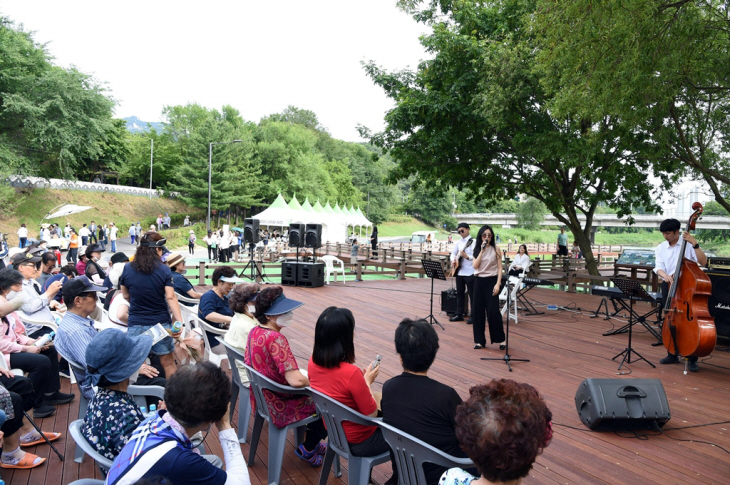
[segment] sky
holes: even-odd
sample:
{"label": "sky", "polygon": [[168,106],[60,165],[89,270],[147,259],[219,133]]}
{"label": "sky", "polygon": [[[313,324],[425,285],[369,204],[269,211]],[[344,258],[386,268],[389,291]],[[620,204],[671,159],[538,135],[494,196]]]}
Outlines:
{"label": "sky", "polygon": [[427,56],[419,42],[419,36],[427,33],[427,28],[396,8],[396,0],[314,0],[310,1],[274,0],[169,1],[165,0],[113,2],[98,1],[0,0],[0,14],[33,31],[36,41],[45,43],[56,64],[67,67],[71,65],[105,83],[112,97],[117,100],[116,118],[135,116],[147,122],[162,121],[163,106],[193,103],[216,109],[228,104],[239,110],[244,119],[256,122],[266,115],[282,112],[289,105],[315,112],[320,122],[336,138],[348,141],[361,141],[356,129],[358,123],[378,132],[384,127],[383,116],[394,105],[365,74],[360,62],[371,60],[390,71],[416,67]]}

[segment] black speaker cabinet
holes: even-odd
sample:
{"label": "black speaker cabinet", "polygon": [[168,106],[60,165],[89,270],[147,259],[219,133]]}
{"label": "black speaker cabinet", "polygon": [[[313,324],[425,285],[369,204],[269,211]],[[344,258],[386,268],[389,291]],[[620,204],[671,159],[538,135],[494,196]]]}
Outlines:
{"label": "black speaker cabinet", "polygon": [[259,242],[259,219],[248,218],[244,220],[244,243],[251,243],[255,244]]}
{"label": "black speaker cabinet", "polygon": [[730,270],[719,270],[716,269],[707,271],[712,283],[712,294],[708,301],[709,313],[714,318],[716,330],[718,336],[726,339],[730,339]]}
{"label": "black speaker cabinet", "polygon": [[294,224],[290,224],[289,229],[289,247],[304,247],[305,239],[305,224],[299,223]]}
{"label": "black speaker cabinet", "polygon": [[455,288],[451,288],[441,292],[441,311],[447,313],[455,314],[457,309],[457,292]]}
{"label": "black speaker cabinet", "polygon": [[656,425],[662,427],[670,418],[669,406],[663,386],[659,379],[610,379],[590,378],[584,380],[577,389],[575,400],[576,408],[582,422],[591,430],[609,430],[654,429]]}
{"label": "black speaker cabinet", "polygon": [[322,233],[322,224],[306,224],[305,247],[310,248],[320,248],[322,244],[321,245]]}
{"label": "black speaker cabinet", "polygon": [[298,266],[297,276],[297,286],[306,287],[323,287],[325,280],[325,263],[308,263],[300,262]]}
{"label": "black speaker cabinet", "polygon": [[296,262],[283,261],[282,266],[281,284],[284,286],[297,286],[298,266]]}

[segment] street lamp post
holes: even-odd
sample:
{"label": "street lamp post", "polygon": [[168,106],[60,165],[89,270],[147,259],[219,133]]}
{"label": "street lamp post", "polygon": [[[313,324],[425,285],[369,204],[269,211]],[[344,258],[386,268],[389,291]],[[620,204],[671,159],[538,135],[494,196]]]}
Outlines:
{"label": "street lamp post", "polygon": [[208,206],[206,226],[206,231],[210,230],[211,210],[211,189],[212,185],[211,181],[212,177],[212,149],[213,145],[229,144],[242,142],[244,140],[231,140],[233,141],[221,142],[213,142],[209,144],[209,167],[208,190]]}
{"label": "street lamp post", "polygon": [[[151,143],[150,154],[150,187],[149,197],[151,201],[152,195],[152,188],[153,166],[153,157],[154,143],[154,139],[150,138]],[[136,141],[140,141],[144,140],[144,138],[132,139],[127,138],[129,139],[126,140]]]}

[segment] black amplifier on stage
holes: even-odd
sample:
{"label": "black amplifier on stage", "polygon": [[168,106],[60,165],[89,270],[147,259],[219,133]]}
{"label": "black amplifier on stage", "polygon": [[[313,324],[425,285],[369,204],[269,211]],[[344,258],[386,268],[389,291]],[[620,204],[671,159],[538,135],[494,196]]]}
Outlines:
{"label": "black amplifier on stage", "polygon": [[282,269],[281,284],[285,286],[316,287],[322,287],[325,282],[325,263],[319,263],[288,261],[282,262]]}
{"label": "black amplifier on stage", "polygon": [[[708,301],[708,309],[710,314],[714,319],[717,336],[726,339],[730,338],[730,271],[726,270],[715,269],[706,271],[712,283],[712,293]],[[716,260],[725,258],[711,258]],[[730,260],[727,264],[730,265]]]}
{"label": "black amplifier on stage", "polygon": [[455,314],[457,307],[457,293],[455,288],[451,288],[441,292],[441,312],[450,313]]}

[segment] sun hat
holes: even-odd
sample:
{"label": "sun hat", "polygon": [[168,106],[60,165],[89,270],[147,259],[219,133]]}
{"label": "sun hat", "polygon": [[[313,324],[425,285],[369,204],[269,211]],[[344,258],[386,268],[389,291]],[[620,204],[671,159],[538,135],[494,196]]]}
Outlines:
{"label": "sun hat", "polygon": [[148,335],[141,335],[132,337],[117,329],[106,329],[96,334],[87,347],[85,356],[87,367],[86,371],[91,380],[93,385],[98,385],[102,376],[112,383],[122,382],[136,372],[144,362],[152,348],[152,338]]}
{"label": "sun hat", "polygon": [[278,315],[284,314],[290,312],[303,305],[304,303],[287,298],[283,293],[277,297],[269,308],[264,314],[273,316]]}
{"label": "sun hat", "polygon": [[168,266],[173,267],[177,266],[180,263],[185,261],[186,257],[186,256],[179,252],[175,252],[170,254],[169,254],[165,262]]}
{"label": "sun hat", "polygon": [[228,276],[221,276],[218,281],[223,281],[229,283],[236,283],[236,284],[245,282],[244,281],[244,280],[236,276],[226,277]]}

